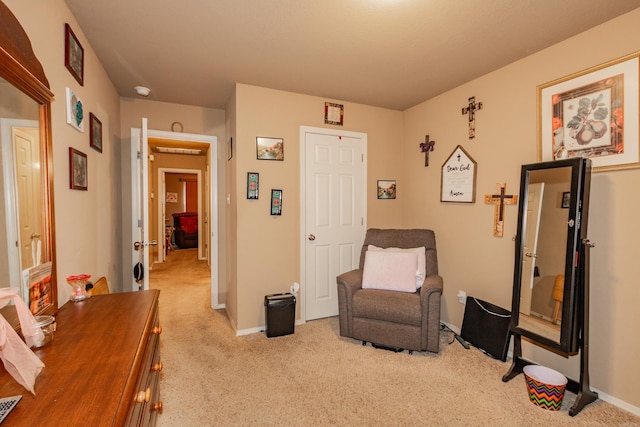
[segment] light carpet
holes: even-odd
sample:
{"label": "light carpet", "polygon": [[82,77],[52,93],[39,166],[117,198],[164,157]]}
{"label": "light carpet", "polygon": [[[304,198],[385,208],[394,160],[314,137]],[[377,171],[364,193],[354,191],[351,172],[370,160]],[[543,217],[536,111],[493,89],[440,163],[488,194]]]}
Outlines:
{"label": "light carpet", "polygon": [[387,426],[392,425],[415,426],[640,426],[640,418],[601,400],[589,405],[573,418],[567,414],[576,396],[567,391],[561,410],[556,412],[542,409],[529,402],[523,375],[504,383],[501,379],[511,364],[493,359],[476,349],[466,350],[447,332],[441,331],[441,353],[395,353],[363,346],[357,341],[340,337],[337,318],[318,319],[296,327],[295,334],[268,339],[262,332],[237,338],[223,310],[211,310],[209,278],[206,262],[195,260],[195,251],[174,251],[166,262],[156,267],[150,277],[152,288],[160,289],[160,315],[163,332],[161,338],[161,357],[164,365],[160,385],[164,409],[159,418],[158,426]]}

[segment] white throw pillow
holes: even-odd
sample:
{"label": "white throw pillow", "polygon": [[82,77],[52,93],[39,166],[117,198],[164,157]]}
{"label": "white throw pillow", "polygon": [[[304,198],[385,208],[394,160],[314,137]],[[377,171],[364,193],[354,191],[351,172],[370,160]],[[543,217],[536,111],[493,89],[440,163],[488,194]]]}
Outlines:
{"label": "white throw pillow", "polygon": [[417,268],[418,256],[416,253],[406,252],[400,252],[366,251],[365,258],[362,286],[363,289],[381,289],[408,292],[412,293],[416,291],[415,282],[415,273]]}
{"label": "white throw pillow", "polygon": [[381,248],[374,245],[368,245],[368,251],[376,251],[399,252],[403,252],[416,253],[418,256],[418,262],[417,269],[415,275],[415,286],[416,290],[421,288],[424,281],[426,277],[426,251],[425,247],[409,248],[408,249],[392,247],[388,248]]}

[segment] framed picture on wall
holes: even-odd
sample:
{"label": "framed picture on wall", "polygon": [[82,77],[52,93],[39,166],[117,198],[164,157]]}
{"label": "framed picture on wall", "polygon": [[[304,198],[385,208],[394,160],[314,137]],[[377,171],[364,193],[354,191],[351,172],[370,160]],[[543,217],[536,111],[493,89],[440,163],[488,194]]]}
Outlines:
{"label": "framed picture on wall", "polygon": [[65,24],[65,66],[82,87],[83,86],[84,78],[84,50],[71,28],[69,24]]}
{"label": "framed picture on wall", "polygon": [[539,121],[539,160],[546,161],[575,157],[586,157],[591,159],[594,171],[621,169],[640,167],[639,119],[639,98],[640,54],[635,53],[545,84],[538,87]]}
{"label": "framed picture on wall", "polygon": [[66,99],[67,103],[66,108],[66,115],[67,123],[74,128],[80,132],[84,132],[84,105],[81,99],[74,93],[72,89],[66,87]]}
{"label": "framed picture on wall", "polygon": [[247,172],[247,199],[259,199],[259,173],[253,172]]}
{"label": "framed picture on wall", "polygon": [[272,189],[271,196],[271,215],[281,215],[282,213],[282,190],[278,189]]}
{"label": "framed picture on wall", "polygon": [[275,160],[284,161],[284,142],[283,138],[258,137],[256,138],[257,160]]}
{"label": "framed picture on wall", "polygon": [[100,120],[92,113],[90,113],[90,146],[98,152],[102,153],[102,124]]}
{"label": "framed picture on wall", "polygon": [[85,191],[88,189],[87,174],[87,155],[69,146],[69,170],[70,188],[76,190],[81,190]]}
{"label": "framed picture on wall", "polygon": [[396,199],[396,180],[377,180],[377,199]]}

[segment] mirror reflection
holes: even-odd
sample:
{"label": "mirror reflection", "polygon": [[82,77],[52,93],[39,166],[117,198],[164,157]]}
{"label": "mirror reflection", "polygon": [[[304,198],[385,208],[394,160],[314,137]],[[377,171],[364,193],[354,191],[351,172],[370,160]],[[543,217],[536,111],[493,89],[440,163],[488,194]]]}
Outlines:
{"label": "mirror reflection", "polygon": [[39,121],[40,105],[30,97],[0,77],[0,163],[2,167],[0,201],[0,287],[18,287],[23,298],[28,302],[26,282],[28,270],[46,260],[45,217],[43,202],[43,180],[41,164],[41,151]]}
{"label": "mirror reflection", "polygon": [[559,343],[561,335],[562,310],[567,241],[567,225],[569,218],[569,207],[568,202],[571,189],[572,167],[563,167],[528,171],[527,201],[523,232],[523,246],[518,326]]}

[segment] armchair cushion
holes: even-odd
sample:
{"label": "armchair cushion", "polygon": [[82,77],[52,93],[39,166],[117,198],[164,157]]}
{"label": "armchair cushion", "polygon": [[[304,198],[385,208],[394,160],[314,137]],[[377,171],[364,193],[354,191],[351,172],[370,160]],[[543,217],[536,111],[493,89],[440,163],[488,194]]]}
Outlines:
{"label": "armchair cushion", "polygon": [[418,263],[418,255],[414,252],[384,251],[367,251],[364,263],[362,289],[382,289],[415,293],[416,289],[416,274]]}
{"label": "armchair cushion", "polygon": [[417,269],[415,275],[415,289],[420,289],[423,283],[426,276],[426,251],[424,246],[415,248],[410,248],[406,249],[394,247],[385,248],[381,248],[374,245],[368,245],[368,249],[367,254],[371,251],[396,252],[403,252],[416,253],[418,257],[417,260]]}

